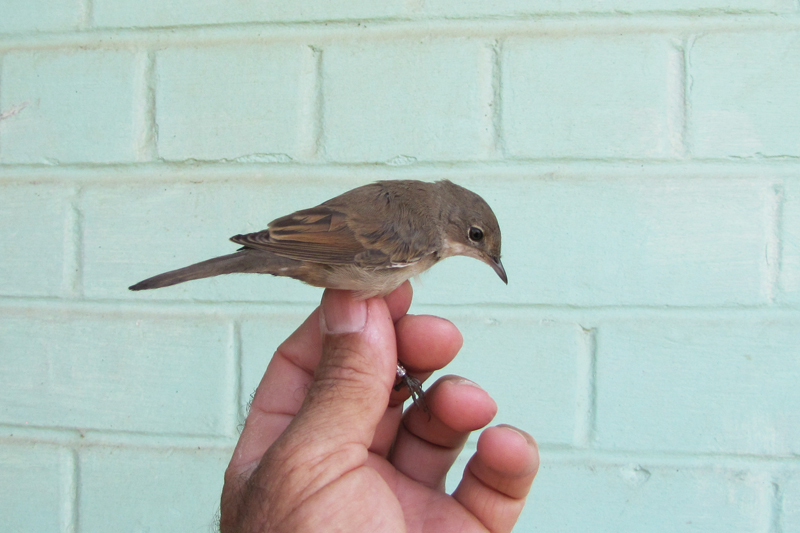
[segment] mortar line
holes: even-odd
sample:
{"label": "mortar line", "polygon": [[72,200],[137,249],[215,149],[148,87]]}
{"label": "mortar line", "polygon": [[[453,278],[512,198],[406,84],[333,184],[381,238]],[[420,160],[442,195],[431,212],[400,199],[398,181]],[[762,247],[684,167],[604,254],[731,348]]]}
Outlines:
{"label": "mortar line", "polygon": [[692,101],[692,88],[693,82],[691,74],[691,52],[697,35],[693,35],[684,39],[682,44],[683,52],[683,66],[684,70],[683,75],[684,112],[683,121],[683,136],[684,154],[687,159],[692,158],[694,150],[693,128]]}
{"label": "mortar line", "polygon": [[87,30],[91,29],[94,25],[94,9],[93,0],[81,0],[80,9],[80,16],[79,29],[83,30]]}
{"label": "mortar line", "polygon": [[134,124],[135,154],[138,162],[152,162],[158,160],[156,135],[157,127],[156,121],[155,82],[155,52],[151,50],[142,50],[137,53],[136,63],[134,108],[135,106]]}
{"label": "mortar line", "polygon": [[793,456],[774,456],[737,453],[735,451],[718,453],[708,452],[674,452],[627,449],[612,450],[594,449],[580,449],[540,443],[539,447],[542,455],[547,457],[548,464],[574,464],[578,465],[599,464],[614,466],[622,466],[638,464],[649,469],[671,469],[675,467],[700,470],[707,469],[715,470],[720,469],[735,471],[743,470],[757,474],[784,472],[788,470],[795,471],[800,465],[800,458]]}
{"label": "mortar line", "polygon": [[494,153],[501,159],[505,158],[506,150],[502,118],[502,63],[503,41],[498,39],[494,43],[492,49],[492,102],[491,119],[492,123],[493,147]]}
{"label": "mortar line", "polygon": [[309,160],[319,160],[323,153],[323,126],[324,96],[322,92],[322,49],[313,45],[308,45],[304,58],[304,66],[305,74],[301,79],[299,115],[298,141],[303,148],[299,151],[305,154]]}
{"label": "mortar line", "polygon": [[769,533],[783,533],[783,514],[784,510],[783,499],[783,491],[781,485],[777,480],[773,479],[771,486],[770,498],[769,527]]}
{"label": "mortar line", "polygon": [[354,39],[352,28],[354,23],[361,22],[363,27],[357,36],[360,41],[426,37],[433,34],[443,38],[458,38],[462,37],[495,39],[513,36],[563,36],[576,34],[607,35],[632,34],[673,34],[713,32],[794,31],[800,29],[800,17],[765,12],[750,14],[705,14],[699,16],[695,13],[671,14],[640,12],[635,15],[616,17],[605,14],[540,14],[528,17],[474,18],[402,18],[335,20],[322,20],[311,23],[285,22],[264,22],[211,25],[207,24],[145,28],[92,29],[78,32],[54,32],[9,35],[0,38],[0,49],[113,48],[143,47],[156,48],[252,42],[262,43],[289,42],[305,44],[312,40],[322,47],[329,42]]}
{"label": "mortar line", "polygon": [[[199,180],[210,181],[235,181],[239,183],[279,183],[285,180],[300,178],[309,186],[336,181],[352,186],[360,181],[397,178],[431,180],[446,178],[465,183],[475,179],[484,180],[489,176],[497,179],[526,181],[535,180],[592,182],[645,178],[649,180],[669,180],[675,182],[688,182],[706,179],[723,179],[742,182],[769,181],[764,176],[789,182],[800,180],[800,158],[782,158],[709,160],[655,160],[651,159],[633,160],[542,159],[536,160],[512,159],[492,161],[418,161],[413,165],[399,166],[371,163],[349,163],[321,162],[317,164],[201,162],[177,163],[166,162],[111,164],[93,164],[29,165],[15,164],[3,165],[0,175],[0,183],[44,182],[105,187],[170,183],[187,183]],[[110,173],[115,174],[115,180],[107,180]]]}
{"label": "mortar line", "polygon": [[[540,442],[539,448],[551,464],[590,464],[621,465],[640,464],[648,468],[667,468],[680,467],[696,469],[708,469],[745,470],[755,473],[772,473],[776,475],[800,468],[800,457],[793,455],[773,455],[738,452],[734,450],[726,452],[690,451],[672,452],[647,449],[616,449],[576,448],[569,445]],[[96,430],[83,432],[73,428],[65,432],[45,427],[35,428],[25,425],[14,425],[2,424],[0,430],[14,432],[12,437],[0,436],[0,444],[11,442],[15,444],[47,444],[66,447],[77,458],[72,461],[76,469],[72,475],[76,482],[70,486],[80,487],[79,457],[82,450],[97,448],[121,448],[144,450],[161,449],[185,451],[192,453],[198,450],[233,450],[237,440],[228,436],[192,436],[175,433],[151,433]],[[466,449],[474,449],[476,436],[467,443]]]}
{"label": "mortar line", "polygon": [[482,152],[475,155],[478,160],[492,160],[497,158],[498,154],[496,148],[496,133],[494,120],[495,90],[494,83],[495,41],[488,41],[480,48],[477,57],[475,76],[477,83],[477,101],[476,110],[478,114],[477,133]]}
{"label": "mortar line", "polygon": [[767,200],[766,213],[765,257],[766,269],[764,282],[766,296],[770,304],[774,304],[779,296],[782,256],[782,226],[784,195],[783,184],[775,184],[771,190],[771,193]]}
{"label": "mortar line", "polygon": [[680,159],[685,159],[687,155],[686,135],[687,131],[687,103],[686,80],[687,76],[686,65],[686,53],[685,44],[682,42],[673,44],[668,53],[667,95],[668,101],[668,120],[669,138],[673,154]]}
{"label": "mortar line", "polygon": [[[449,304],[417,303],[414,309],[431,313],[460,317],[482,317],[488,314],[496,315],[504,319],[518,316],[523,311],[529,319],[546,318],[570,323],[639,320],[727,321],[734,320],[747,321],[800,320],[800,310],[791,305],[743,304],[671,305],[621,305],[617,306],[548,304],[476,301],[467,303]],[[80,313],[87,315],[100,314],[108,318],[129,319],[133,316],[164,317],[189,317],[222,320],[262,317],[274,314],[295,314],[303,318],[318,305],[318,299],[290,301],[222,301],[189,299],[181,300],[145,300],[114,298],[99,298],[70,300],[58,297],[0,296],[0,315],[14,314],[20,317]]]}
{"label": "mortar line", "polygon": [[230,435],[205,435],[159,431],[155,432],[112,430],[108,429],[89,430],[61,427],[33,426],[26,424],[0,424],[0,444],[7,442],[22,443],[39,443],[83,449],[94,447],[116,447],[123,446],[140,449],[167,448],[185,448],[189,450],[203,449],[227,449],[235,447],[236,439]]}
{"label": "mortar line", "polygon": [[[5,56],[0,49],[0,121],[4,120],[3,119],[3,114],[7,111],[2,108],[3,96],[3,68]],[[0,164],[2,161],[3,149],[3,141],[2,128],[0,128]]]}
{"label": "mortar line", "polygon": [[74,448],[70,448],[68,452],[69,461],[67,470],[66,493],[66,501],[64,502],[63,519],[67,533],[75,533],[80,531],[79,516],[80,492],[80,464],[78,451]]}
{"label": "mortar line", "polygon": [[682,89],[683,93],[683,100],[682,131],[681,135],[683,152],[685,158],[689,157],[691,153],[691,145],[689,141],[689,137],[690,131],[689,126],[691,106],[690,97],[689,53],[689,43],[688,39],[684,39],[682,43],[682,65],[683,69],[682,76],[683,85]]}
{"label": "mortar line", "polygon": [[234,438],[239,435],[239,427],[245,421],[246,414],[242,405],[242,392],[243,387],[242,383],[243,363],[242,353],[241,324],[239,320],[232,320],[230,329],[229,352],[230,364],[229,366],[230,374],[227,378],[232,381],[231,386],[234,404],[232,410],[229,430],[229,434]]}
{"label": "mortar line", "polygon": [[325,117],[324,94],[324,55],[322,49],[317,49],[315,56],[316,61],[315,65],[316,81],[316,117],[315,146],[317,159],[324,159],[326,155],[325,136]]}
{"label": "mortar line", "polygon": [[576,373],[577,379],[577,391],[574,434],[573,439],[573,445],[578,448],[590,448],[595,441],[596,427],[596,328],[588,329],[581,327],[580,346],[578,356]]}
{"label": "mortar line", "polygon": [[83,216],[81,210],[82,186],[77,186],[73,191],[67,203],[64,224],[64,235],[62,269],[62,294],[69,298],[80,299],[83,295]]}

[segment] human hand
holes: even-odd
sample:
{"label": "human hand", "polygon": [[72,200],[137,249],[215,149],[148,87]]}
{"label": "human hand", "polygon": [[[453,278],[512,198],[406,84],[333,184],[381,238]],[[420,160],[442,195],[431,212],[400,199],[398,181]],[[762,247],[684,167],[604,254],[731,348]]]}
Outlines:
{"label": "human hand", "polygon": [[409,392],[392,390],[397,356],[416,377],[423,378],[450,362],[461,346],[461,335],[452,323],[438,317],[405,315],[411,303],[411,285],[407,282],[385,298],[356,301],[349,292],[326,290],[320,307],[278,348],[255,394],[246,423],[227,470],[222,497],[220,528],[222,532],[307,531],[341,531],[355,532],[412,531],[444,533],[450,531],[510,531],[519,516],[538,467],[538,451],[534,440],[525,433],[503,425],[485,430],[455,492],[450,496],[444,492],[445,477],[470,433],[488,424],[496,413],[496,403],[474,383],[451,375],[438,380],[425,395],[432,417],[412,405],[403,415],[402,404]]}

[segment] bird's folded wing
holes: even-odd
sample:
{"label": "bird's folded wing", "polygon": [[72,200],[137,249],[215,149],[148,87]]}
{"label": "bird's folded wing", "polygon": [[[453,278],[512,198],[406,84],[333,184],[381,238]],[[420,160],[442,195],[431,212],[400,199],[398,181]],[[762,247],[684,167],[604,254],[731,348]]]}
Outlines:
{"label": "bird's folded wing", "polygon": [[[361,266],[384,267],[391,266],[390,258],[379,249],[370,247],[367,240],[360,237],[348,226],[345,213],[323,206],[299,211],[271,222],[268,230],[247,234],[233,236],[231,240],[246,247],[265,250],[289,258],[327,264],[353,264]],[[381,231],[379,227],[365,228],[368,232]]]}

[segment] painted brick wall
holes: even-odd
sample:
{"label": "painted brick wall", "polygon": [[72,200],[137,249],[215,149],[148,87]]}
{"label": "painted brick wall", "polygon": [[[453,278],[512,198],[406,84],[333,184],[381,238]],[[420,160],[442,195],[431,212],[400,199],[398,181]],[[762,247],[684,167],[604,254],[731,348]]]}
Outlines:
{"label": "painted brick wall", "polygon": [[321,292],[287,280],[243,275],[202,281],[153,292],[131,294],[125,287],[152,274],[234,250],[228,236],[264,227],[272,218],[370,181],[390,178],[451,179],[481,193],[495,209],[503,229],[508,288],[477,261],[456,257],[439,266],[416,283],[415,311],[452,318],[466,336],[464,349],[450,370],[479,381],[499,400],[498,420],[527,428],[540,441],[543,465],[518,531],[800,532],[800,135],[800,7],[797,0],[496,0],[432,0],[248,2],[229,0],[0,0],[0,514],[6,531],[212,531],[224,469],[250,396],[274,348],[316,304]]}

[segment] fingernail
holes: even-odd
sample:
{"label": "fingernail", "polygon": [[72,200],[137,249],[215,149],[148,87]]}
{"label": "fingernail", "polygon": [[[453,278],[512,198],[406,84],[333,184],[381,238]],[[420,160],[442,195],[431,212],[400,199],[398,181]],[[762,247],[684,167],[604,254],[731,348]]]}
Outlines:
{"label": "fingernail", "polygon": [[321,331],[326,334],[337,334],[354,333],[363,330],[366,323],[367,313],[366,301],[362,300],[355,300],[351,291],[331,290],[326,290],[322,298],[320,318]]}

